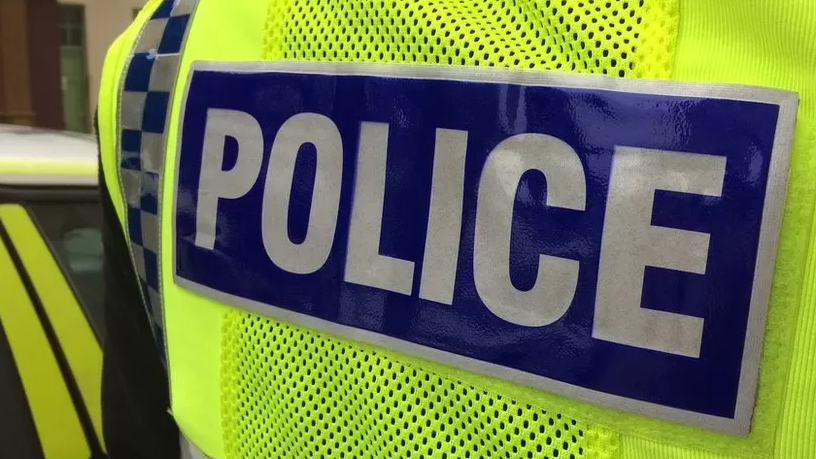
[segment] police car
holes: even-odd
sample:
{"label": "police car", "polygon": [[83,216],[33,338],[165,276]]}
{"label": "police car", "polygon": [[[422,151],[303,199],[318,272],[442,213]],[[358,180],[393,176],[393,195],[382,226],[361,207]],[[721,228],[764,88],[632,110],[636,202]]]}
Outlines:
{"label": "police car", "polygon": [[97,456],[103,451],[101,426],[102,314],[102,251],[97,176],[97,148],[93,136],[15,126],[0,125],[0,324],[0,457],[59,459],[84,459]]}

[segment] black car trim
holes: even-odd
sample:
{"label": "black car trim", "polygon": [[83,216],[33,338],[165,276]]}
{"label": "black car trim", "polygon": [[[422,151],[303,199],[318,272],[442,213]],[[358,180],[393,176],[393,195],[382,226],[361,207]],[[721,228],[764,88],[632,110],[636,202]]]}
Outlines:
{"label": "black car trim", "polygon": [[77,185],[67,186],[20,185],[0,185],[0,203],[43,202],[70,202],[74,201],[99,202],[99,193],[98,186],[81,186]]}

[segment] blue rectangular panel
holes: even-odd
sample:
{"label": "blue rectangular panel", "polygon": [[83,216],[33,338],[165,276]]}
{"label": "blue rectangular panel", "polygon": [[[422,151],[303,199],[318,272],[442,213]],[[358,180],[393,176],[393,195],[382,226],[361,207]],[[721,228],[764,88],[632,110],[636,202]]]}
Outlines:
{"label": "blue rectangular panel", "polygon": [[[786,130],[782,96],[774,92],[749,100],[682,89],[670,82],[625,85],[616,79],[557,77],[564,84],[529,83],[530,74],[492,72],[482,77],[405,75],[406,70],[382,76],[334,67],[327,71],[233,70],[227,64],[199,66],[189,79],[182,118],[175,202],[175,275],[179,283],[262,313],[340,326],[333,332],[354,329],[373,333],[344,333],[401,350],[598,403],[727,431],[745,431],[752,407],[759,352],[743,355],[748,340],[761,340],[773,263],[757,264],[764,251],[773,257],[787,171]],[[693,251],[703,263],[683,268],[685,247],[671,248],[672,238],[651,243],[635,240],[623,255],[651,251],[664,254],[668,268],[648,264],[622,274],[641,277],[639,289],[605,295],[607,308],[634,295],[641,303],[626,307],[685,316],[702,325],[698,353],[668,352],[652,344],[595,332],[602,240],[631,240],[634,236],[611,226],[609,192],[615,168],[633,167],[632,188],[647,168],[625,149],[670,152],[666,164],[721,164],[720,189],[681,191],[695,180],[693,166],[674,189],[670,170],[655,172],[651,206],[639,221],[648,228],[667,228],[673,234],[704,235]],[[574,292],[563,313],[544,325],[524,324],[501,312],[503,296],[490,307],[475,280],[474,258],[479,190],[488,156],[502,141],[521,134],[542,134],[565,143],[580,162],[578,179],[558,193],[583,197],[583,208],[551,204],[568,198],[556,196],[558,162],[551,171],[528,170],[508,185],[510,211],[509,289],[522,292],[535,289],[541,255],[573,261],[577,269]],[[332,122],[343,142],[340,197],[314,193],[318,150],[309,142],[301,144],[295,161],[287,219],[288,238],[296,245],[308,238],[310,210],[320,200],[340,199],[334,236],[326,261],[313,272],[295,274],[272,261],[261,234],[271,228],[261,220],[271,151],[282,124],[301,113],[319,114]],[[372,179],[360,170],[361,122],[388,124],[379,255],[414,262],[409,294],[348,282],[346,264],[356,181]],[[419,298],[431,200],[435,143],[439,128],[467,132],[461,210],[461,225],[451,305]],[[252,151],[228,135],[223,144],[221,170],[229,170],[253,154],[262,159],[245,173],[246,193],[218,199],[213,244],[196,243],[198,200],[214,188],[202,172],[205,132],[212,108],[247,113],[260,126],[262,152]],[[748,337],[749,322],[758,320],[759,331]],[[773,179],[779,192],[765,196]],[[530,310],[551,306],[531,303]]]}

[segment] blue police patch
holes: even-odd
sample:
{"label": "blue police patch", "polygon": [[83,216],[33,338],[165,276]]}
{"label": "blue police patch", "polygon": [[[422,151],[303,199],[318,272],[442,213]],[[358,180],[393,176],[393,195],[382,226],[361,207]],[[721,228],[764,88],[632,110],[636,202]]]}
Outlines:
{"label": "blue police patch", "polygon": [[196,63],[187,82],[180,132],[174,219],[174,270],[179,285],[256,312],[598,404],[733,433],[746,433],[752,415],[762,338],[784,198],[796,100],[795,94],[759,88],[686,84],[508,70],[354,64],[264,63]]}

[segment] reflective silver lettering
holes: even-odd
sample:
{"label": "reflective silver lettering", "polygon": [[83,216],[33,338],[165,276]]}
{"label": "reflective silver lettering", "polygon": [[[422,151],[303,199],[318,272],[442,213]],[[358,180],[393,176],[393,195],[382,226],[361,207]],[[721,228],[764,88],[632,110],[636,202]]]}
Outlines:
{"label": "reflective silver lettering", "polygon": [[[312,113],[301,113],[291,117],[280,128],[272,145],[265,183],[261,220],[263,245],[270,259],[279,267],[293,273],[304,274],[315,272],[324,265],[330,253],[335,233],[339,208],[343,161],[341,136],[334,122],[323,115]],[[308,224],[305,240],[299,244],[292,243],[288,235],[288,218],[295,163],[300,147],[307,143],[314,145],[316,152],[316,171]]]}
{"label": "reflective silver lettering", "polygon": [[429,215],[422,268],[419,296],[424,299],[452,305],[461,231],[465,157],[467,146],[467,131],[443,129],[437,129],[434,156]]}
{"label": "reflective silver lettering", "polygon": [[547,179],[546,205],[576,210],[584,210],[586,202],[586,185],[582,163],[576,153],[568,144],[554,137],[541,134],[521,134],[509,138],[497,145],[489,155],[481,175],[478,193],[474,249],[474,278],[477,291],[485,305],[497,316],[511,323],[526,326],[541,326],[551,324],[560,318],[570,306],[576,289],[579,261],[540,254],[535,285],[528,291],[521,291],[514,287],[510,278],[510,238],[515,196],[521,176],[528,170],[540,170]]}
{"label": "reflective silver lettering", "polygon": [[[196,211],[196,232],[194,242],[197,246],[212,250],[215,244],[217,211],[219,199],[236,199],[246,194],[255,183],[261,168],[263,148],[262,132],[258,122],[252,115],[241,111],[218,109],[208,109],[204,133],[201,172]],[[238,145],[237,157],[234,167],[228,170],[222,170],[225,142],[228,136],[235,139]]]}
{"label": "reflective silver lettering", "polygon": [[712,196],[721,196],[725,170],[726,157],[627,147],[616,147],[613,160],[602,240],[593,330],[593,337],[607,341],[691,357],[699,357],[704,319],[680,314],[641,307],[645,265],[700,274],[705,274],[710,234],[651,225],[655,189]]}
{"label": "reflective silver lettering", "polygon": [[363,122],[360,127],[360,132],[357,169],[348,244],[345,281],[409,295],[412,291],[414,262],[379,254],[379,246],[381,235],[384,199],[388,133],[388,125],[383,123]]}

